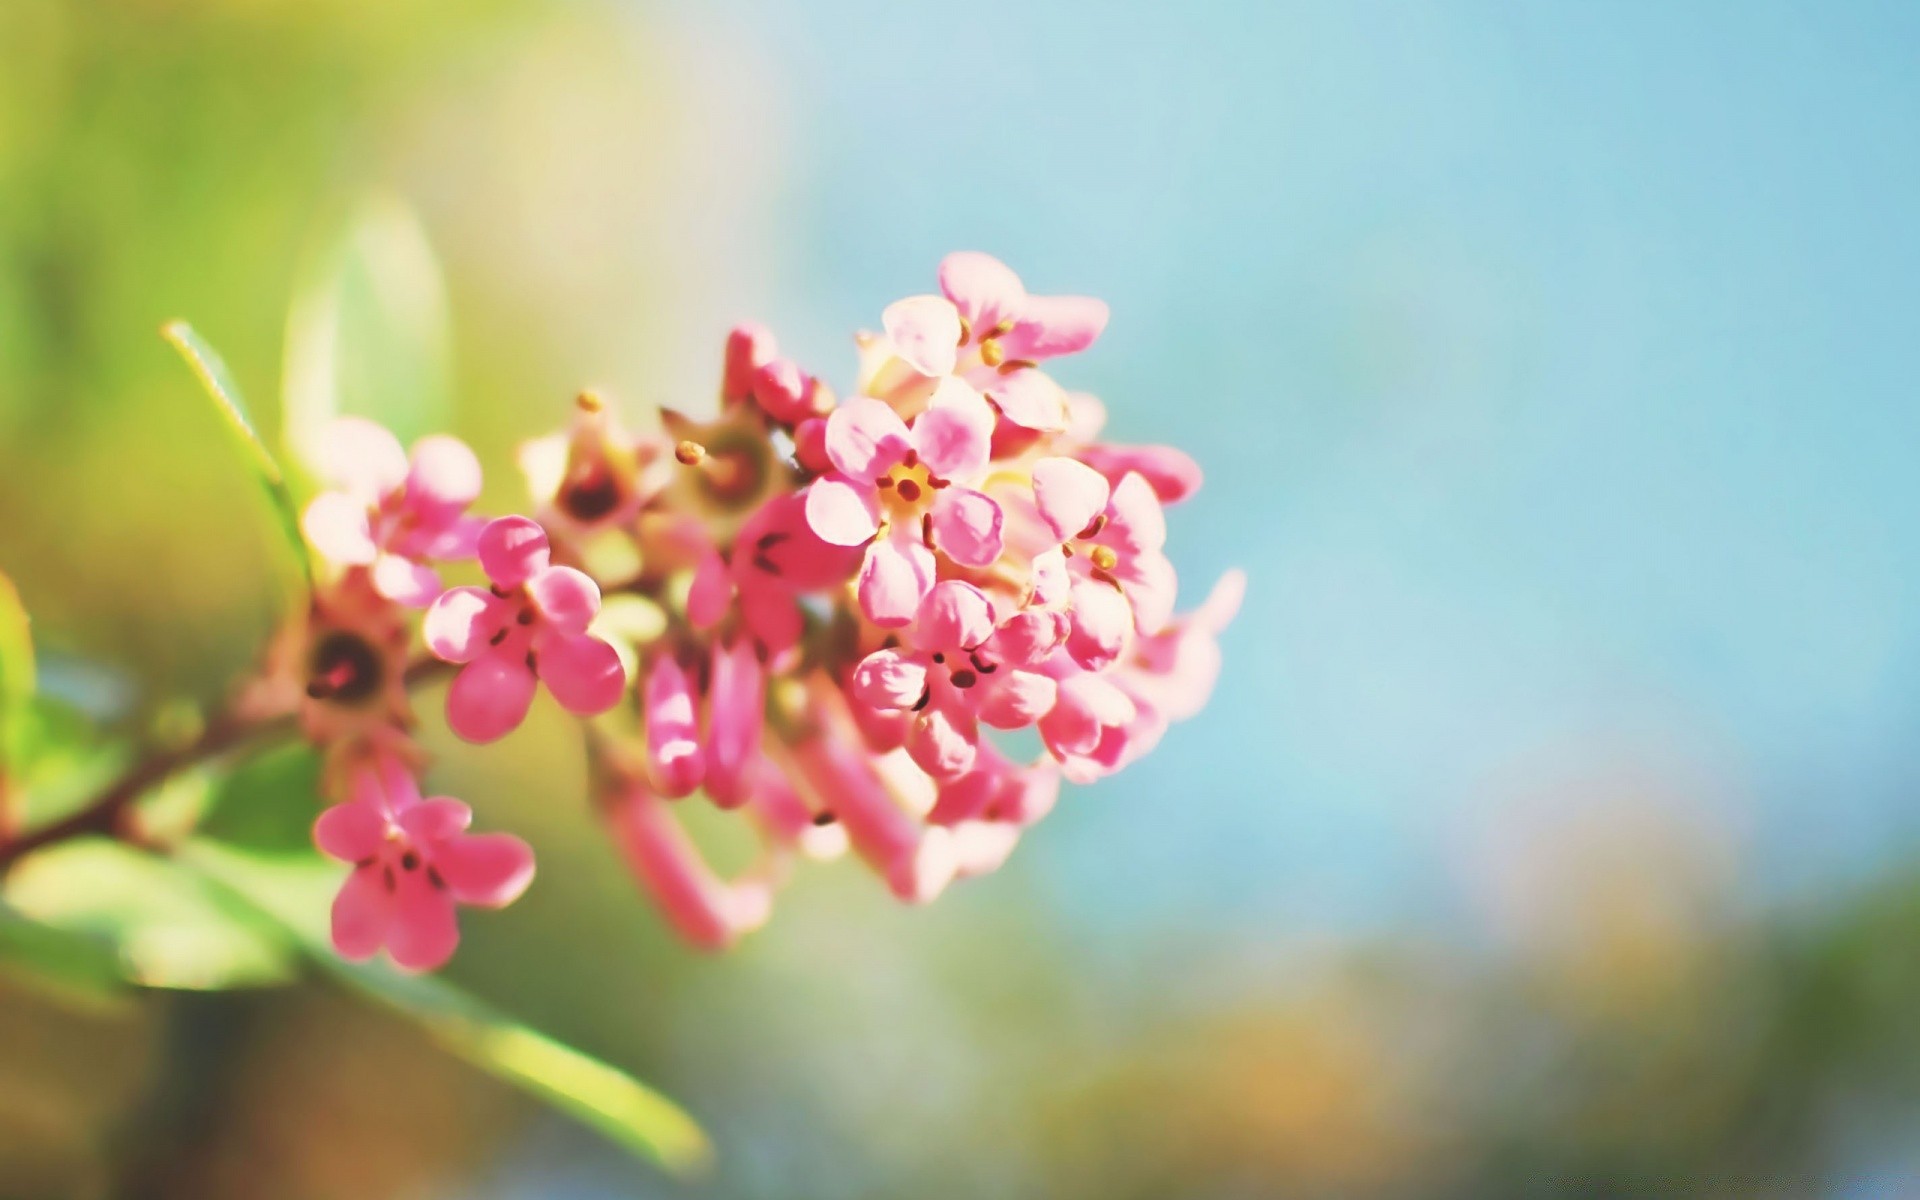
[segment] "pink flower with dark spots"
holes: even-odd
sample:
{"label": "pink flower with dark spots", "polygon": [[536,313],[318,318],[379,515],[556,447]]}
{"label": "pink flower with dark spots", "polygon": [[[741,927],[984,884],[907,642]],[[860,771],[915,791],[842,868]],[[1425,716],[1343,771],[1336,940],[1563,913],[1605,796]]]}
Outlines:
{"label": "pink flower with dark spots", "polygon": [[547,533],[525,516],[494,519],[481,533],[477,551],[492,588],[462,587],[445,592],[426,613],[423,631],[429,650],[445,661],[465,664],[449,689],[447,716],[454,733],[471,742],[492,742],[517,727],[526,716],[539,680],[545,682],[556,700],[569,711],[584,717],[606,711],[617,703],[626,685],[625,670],[611,645],[585,631],[601,606],[598,585],[580,570],[551,564]]}
{"label": "pink flower with dark spots", "polygon": [[688,601],[688,619],[697,629],[708,630],[720,624],[737,605],[741,620],[770,658],[783,654],[799,643],[805,625],[800,596],[838,588],[854,575],[864,557],[861,548],[835,545],[822,540],[807,522],[804,493],[785,493],[766,502],[742,524],[727,555],[711,549],[697,560]]}
{"label": "pink flower with dark spots", "polygon": [[397,966],[413,971],[435,970],[451,957],[459,940],[456,904],[500,909],[522,895],[534,875],[533,854],[525,842],[508,834],[467,834],[473,813],[463,802],[445,797],[422,798],[416,781],[396,757],[382,756],[353,775],[348,800],[324,811],[314,825],[314,842],[326,855],[353,865],[334,900],[331,937],[337,951],[348,960],[366,960],[384,947]]}
{"label": "pink flower with dark spots", "polygon": [[997,661],[992,603],[978,588],[958,580],[939,583],[923,602],[911,632],[912,648],[882,649],[864,658],[853,673],[850,690],[856,702],[874,709],[912,712],[905,745],[916,764],[936,779],[950,778],[971,768],[979,748],[979,721],[1005,730],[1030,726],[1052,708],[1057,684],[1048,676],[1024,669],[1032,660]]}
{"label": "pink flower with dark spots", "polygon": [[1110,490],[1105,476],[1073,458],[1058,457],[1040,460],[1032,470],[1034,494],[1041,517],[1061,546],[1035,558],[1036,593],[1043,603],[1052,603],[1063,586],[1067,590],[1073,623],[1066,649],[1087,669],[1100,670],[1123,654],[1136,630],[1144,635],[1160,631],[1171,617],[1177,591],[1176,570],[1162,551],[1167,535],[1163,509],[1151,485],[1141,474],[1129,474]]}
{"label": "pink flower with dark spots", "polygon": [[1064,391],[1036,365],[1051,358],[1079,352],[1096,341],[1108,321],[1107,304],[1085,296],[1037,296],[1028,293],[1019,277],[995,258],[979,252],[957,252],[942,261],[939,272],[941,296],[916,296],[894,303],[883,315],[883,325],[896,354],[924,377],[960,376],[990,398],[1010,423],[1032,431],[1057,432],[1068,428],[1068,405]]}
{"label": "pink flower with dark spots", "polygon": [[410,607],[425,607],[441,592],[439,573],[428,563],[472,558],[481,520],[465,513],[481,490],[481,467],[469,447],[453,437],[438,434],[418,441],[410,458],[393,435],[374,421],[344,416],[330,426],[320,449],[320,473],[335,488],[314,498],[302,514],[302,530],[322,557],[339,566],[365,569],[375,589],[386,598]]}
{"label": "pink flower with dark spots", "polygon": [[985,401],[965,383],[946,379],[926,407],[909,425],[885,402],[858,396],[834,411],[827,420],[824,445],[835,469],[806,489],[806,514],[810,527],[823,541],[842,546],[867,546],[857,590],[862,608],[873,623],[894,628],[908,623],[935,582],[935,549],[963,567],[991,566],[1002,551],[1002,512],[997,502],[971,486],[987,469],[994,418]]}

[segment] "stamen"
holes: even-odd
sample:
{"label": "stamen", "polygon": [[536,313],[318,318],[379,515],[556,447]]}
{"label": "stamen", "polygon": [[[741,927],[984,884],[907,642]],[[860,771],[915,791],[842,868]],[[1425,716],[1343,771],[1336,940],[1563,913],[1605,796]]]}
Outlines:
{"label": "stamen", "polygon": [[383,868],[384,884],[387,891],[392,892],[396,890],[397,884],[395,874],[390,864]]}
{"label": "stamen", "polygon": [[489,644],[496,647],[505,641],[510,631],[505,628],[500,628],[489,640]]}
{"label": "stamen", "polygon": [[930,684],[923,686],[923,690],[921,695],[911,707],[911,711],[918,712],[924,710],[930,702],[931,697]]}
{"label": "stamen", "polygon": [[410,872],[418,868],[419,864],[418,856],[413,851],[407,851],[402,858],[402,868]]}
{"label": "stamen", "polygon": [[972,334],[972,327],[967,318],[962,315],[959,319],[959,336],[957,346],[965,346],[970,339]]}
{"label": "stamen", "polygon": [[686,466],[697,466],[705,459],[707,453],[706,448],[699,443],[689,440],[681,440],[676,447],[675,454],[677,461]]}
{"label": "stamen", "polygon": [[1020,370],[1036,368],[1038,364],[1032,360],[1020,359],[1011,359],[999,364],[998,373],[1004,376],[1013,374]]}
{"label": "stamen", "polygon": [[1011,332],[1015,327],[1015,320],[1010,317],[1003,317],[989,332],[986,338],[999,338]]}
{"label": "stamen", "polygon": [[919,500],[921,496],[921,486],[912,479],[901,479],[897,485],[898,495],[904,500],[911,503]]}
{"label": "stamen", "polygon": [[604,400],[598,393],[591,390],[584,390],[576,396],[576,406],[580,411],[590,414],[596,414],[602,411],[605,406]]}
{"label": "stamen", "polygon": [[427,877],[431,885],[438,890],[445,890],[446,885],[444,880],[435,867],[429,866],[427,869]]}
{"label": "stamen", "polygon": [[832,811],[824,810],[812,815],[811,824],[816,828],[832,825],[838,819]]}
{"label": "stamen", "polygon": [[531,625],[535,619],[535,614],[531,608],[523,608],[518,614],[516,618],[517,624],[524,626]]}
{"label": "stamen", "polygon": [[998,664],[982,662],[978,651],[969,651],[969,660],[978,671],[983,674],[990,674],[998,670]]}
{"label": "stamen", "polygon": [[1107,515],[1102,513],[1096,515],[1077,536],[1081,539],[1090,539],[1098,535],[1105,527],[1107,523]]}
{"label": "stamen", "polygon": [[931,513],[922,515],[921,529],[923,544],[930,549],[934,546],[934,542],[931,524]]}
{"label": "stamen", "polygon": [[884,475],[876,481],[876,486],[883,489],[894,487],[894,481],[890,475]]}
{"label": "stamen", "polygon": [[1097,569],[1104,571],[1112,571],[1117,564],[1118,555],[1112,548],[1104,545],[1094,546],[1090,553],[1091,559]]}
{"label": "stamen", "polygon": [[997,340],[993,337],[989,337],[981,342],[979,349],[982,361],[987,367],[999,367],[1005,360],[1004,351]]}
{"label": "stamen", "polygon": [[950,680],[953,686],[963,689],[969,689],[978,682],[975,672],[963,668],[952,673]]}

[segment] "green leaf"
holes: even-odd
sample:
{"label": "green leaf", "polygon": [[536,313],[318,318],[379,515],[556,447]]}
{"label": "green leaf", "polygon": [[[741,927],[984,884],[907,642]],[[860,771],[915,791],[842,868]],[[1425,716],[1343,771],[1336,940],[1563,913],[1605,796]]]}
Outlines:
{"label": "green leaf", "polygon": [[126,995],[118,954],[112,943],[104,937],[36,922],[8,908],[0,907],[0,973],[21,981],[55,997],[84,1007],[101,1008],[118,1005]]}
{"label": "green leaf", "polygon": [[99,937],[116,949],[120,973],[130,981],[149,987],[213,990],[282,984],[295,977],[295,946],[285,930],[181,865],[104,838],[82,838],[54,845],[25,857],[6,878],[6,900],[26,916],[62,930]]}
{"label": "green leaf", "polygon": [[354,991],[417,1022],[442,1048],[558,1107],[623,1146],[681,1176],[702,1173],[711,1163],[712,1147],[697,1123],[677,1104],[623,1072],[509,1018],[436,977],[403,975],[384,963],[354,964],[339,959],[330,946],[325,927],[330,898],[340,878],[340,867],[314,855],[278,858],[251,855],[207,842],[196,842],[185,850],[186,860],[257,905],[260,911],[280,921],[301,942],[314,962]]}
{"label": "green leaf", "polygon": [[266,494],[285,544],[295,557],[309,591],[313,585],[312,565],[300,527],[298,510],[281,469],[252,424],[241,395],[221,357],[187,323],[175,320],[162,328],[162,335],[185,358],[235,437]]}
{"label": "green leaf", "polygon": [[9,578],[0,573],[0,781],[7,777],[9,766],[21,760],[25,753],[24,742],[36,687],[34,654],[28,616],[16,589]]}
{"label": "green leaf", "polygon": [[452,364],[449,304],[441,266],[415,210],[398,198],[378,193],[361,200],[303,275],[288,317],[283,398],[288,442],[297,457],[313,465],[321,439],[335,416],[350,414],[373,418],[406,442],[445,428],[450,414]]}
{"label": "green leaf", "polygon": [[321,766],[319,751],[304,741],[295,741],[263,751],[240,763],[215,785],[212,801],[197,830],[201,837],[251,851],[280,854],[303,854],[311,851],[311,829],[320,807],[319,778]]}

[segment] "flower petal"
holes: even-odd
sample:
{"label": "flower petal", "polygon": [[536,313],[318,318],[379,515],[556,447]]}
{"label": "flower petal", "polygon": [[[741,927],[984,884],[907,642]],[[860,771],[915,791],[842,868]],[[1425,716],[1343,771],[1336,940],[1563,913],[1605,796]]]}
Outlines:
{"label": "flower petal", "polygon": [[857,547],[872,538],[879,526],[879,507],[871,485],[856,483],[843,476],[830,475],[814,481],[807,489],[805,502],[808,525],[815,535],[830,544]]}
{"label": "flower petal", "polygon": [[1094,671],[1104,669],[1124,652],[1134,625],[1132,610],[1124,595],[1111,585],[1088,579],[1076,581],[1071,591],[1071,612],[1072,628],[1065,644],[1069,654],[1086,669]]}
{"label": "flower petal", "polygon": [[960,487],[951,487],[939,493],[930,511],[932,533],[936,547],[957,563],[972,567],[988,567],[998,560],[1003,549],[1002,512],[998,504],[983,493]]}
{"label": "flower petal", "polygon": [[443,660],[456,663],[469,662],[487,649],[493,636],[502,629],[510,618],[508,604],[482,588],[468,586],[449,589],[436,598],[425,614],[422,627],[423,639],[431,652]]}
{"label": "flower petal", "polygon": [[1019,729],[1031,724],[1045,715],[1054,705],[1057,694],[1057,684],[1052,678],[1031,672],[1016,670],[1004,670],[983,682],[978,709],[978,716],[988,724],[1001,729]]}
{"label": "flower petal", "polygon": [[370,573],[374,588],[379,594],[396,603],[411,608],[425,608],[442,593],[441,577],[434,568],[396,554],[381,554],[375,562]]}
{"label": "flower petal", "polygon": [[1058,548],[1034,555],[1031,574],[1032,604],[1043,606],[1056,604],[1067,598],[1072,581],[1072,575],[1067,565],[1064,553]]}
{"label": "flower petal", "polygon": [[929,651],[967,652],[985,642],[994,632],[992,604],[985,593],[973,585],[962,581],[949,580],[938,583],[929,593],[916,614],[915,638],[918,645]]}
{"label": "flower petal", "polygon": [[940,263],[938,274],[940,289],[973,326],[976,336],[984,334],[1003,319],[1017,317],[1027,301],[1027,293],[1018,275],[993,256],[978,251],[961,251],[948,254]]}
{"label": "flower petal", "polygon": [[928,402],[928,407],[912,422],[910,441],[920,460],[936,478],[958,482],[974,481],[987,469],[996,417],[983,396],[966,381],[953,377],[943,379]]}
{"label": "flower petal", "polygon": [[372,855],[383,845],[388,828],[386,816],[374,805],[356,800],[331,806],[321,813],[313,827],[314,844],[325,854],[341,861],[355,863]]}
{"label": "flower petal", "polygon": [[524,516],[513,515],[498,518],[488,523],[480,533],[477,548],[482,568],[493,583],[504,588],[516,588],[549,565],[549,541],[545,530],[536,522]]}
{"label": "flower petal", "polygon": [[757,759],[763,727],[765,671],[752,645],[743,638],[730,647],[716,643],[711,659],[705,784],[708,795],[722,808],[736,807],[748,798],[750,770]]}
{"label": "flower petal", "polygon": [[1110,317],[1106,302],[1091,297],[1063,295],[1029,297],[1013,330],[1002,338],[1003,350],[1009,358],[1036,361],[1084,351],[1098,339]]}
{"label": "flower petal", "polygon": [[348,416],[335,419],[321,437],[318,453],[319,475],[366,501],[375,501],[403,485],[409,470],[406,453],[392,433],[375,422],[361,417]]}
{"label": "flower petal", "polygon": [[1036,505],[1057,542],[1064,542],[1077,536],[1106,508],[1111,490],[1107,479],[1093,468],[1073,458],[1058,456],[1043,459],[1034,464],[1031,474]]}
{"label": "flower petal", "polygon": [[1027,429],[1044,432],[1057,432],[1065,429],[1068,422],[1066,395],[1058,384],[1043,372],[1033,368],[1023,368],[1006,374],[996,373],[980,385],[1009,422]]}
{"label": "flower petal", "polygon": [[470,807],[457,799],[442,796],[426,799],[403,810],[395,817],[395,822],[416,846],[425,846],[455,838],[461,835],[471,823],[473,814]]}
{"label": "flower petal", "polygon": [[1176,448],[1156,445],[1134,446],[1090,445],[1078,451],[1081,458],[1113,482],[1117,482],[1133,471],[1145,478],[1163,505],[1171,505],[1189,497],[1199,490],[1203,480],[1203,470],[1191,457]]}
{"label": "flower petal", "polygon": [[733,598],[733,588],[726,560],[717,552],[709,550],[700,559],[696,566],[689,590],[686,608],[688,620],[696,629],[707,630],[718,624],[725,616]]}
{"label": "flower petal", "polygon": [[340,565],[364,565],[374,561],[379,552],[373,539],[368,509],[365,502],[346,492],[326,492],[315,497],[303,512],[301,526],[306,538],[325,559]]}
{"label": "flower petal", "polygon": [[872,708],[887,710],[908,710],[922,700],[927,690],[927,667],[923,661],[894,649],[882,649],[869,655],[858,664],[852,676],[850,692],[855,700]]}
{"label": "flower petal", "polygon": [[433,886],[423,870],[400,873],[397,880],[387,941],[387,949],[395,964],[405,970],[419,972],[434,970],[446,963],[457,948],[459,937],[453,896]]}
{"label": "flower petal", "polygon": [[1111,502],[1111,517],[1107,531],[1099,540],[1113,545],[1127,556],[1143,552],[1158,551],[1164,547],[1167,531],[1163,509],[1151,486],[1143,476],[1129,473],[1114,487]]}
{"label": "flower petal", "polygon": [[601,639],[584,633],[574,634],[551,630],[543,633],[536,641],[535,656],[539,677],[562,707],[575,715],[590,716],[609,710],[617,704],[626,687],[626,672],[614,647]]}
{"label": "flower petal", "polygon": [[904,458],[910,446],[908,427],[898,414],[883,401],[856,395],[840,405],[827,418],[825,443],[828,456],[839,471],[853,480],[870,483]]}
{"label": "flower petal", "polygon": [[530,846],[518,837],[503,833],[460,836],[440,847],[433,857],[432,866],[459,903],[493,908],[505,907],[523,894],[535,874],[535,860]]}
{"label": "flower petal", "polygon": [[925,376],[949,375],[954,369],[961,332],[960,314],[953,302],[936,295],[922,295],[906,298],[890,305],[883,311],[882,324],[899,357]]}
{"label": "flower petal", "polygon": [[908,624],[934,583],[936,572],[934,553],[915,539],[890,537],[879,539],[869,546],[859,577],[858,596],[861,607],[870,620],[884,627],[898,627]]}
{"label": "flower petal", "polygon": [[915,763],[936,780],[953,777],[966,771],[973,764],[977,751],[978,733],[976,724],[970,716],[936,704],[919,714],[909,726],[906,748]]}
{"label": "flower petal", "polygon": [[704,760],[694,694],[687,674],[671,653],[659,654],[648,673],[645,685],[644,710],[648,755],[654,786],[666,797],[685,796],[699,785],[704,774]]}
{"label": "flower petal", "polygon": [[336,951],[349,961],[363,961],[372,957],[385,942],[393,914],[393,897],[385,885],[382,869],[374,864],[354,869],[343,882],[331,906],[331,938]]}
{"label": "flower petal", "polygon": [[512,731],[523,721],[531,704],[536,684],[535,674],[520,657],[500,654],[483,654],[473,660],[456,675],[448,693],[446,711],[449,727],[462,739],[476,743],[492,742]]}
{"label": "flower petal", "polygon": [[1016,613],[1000,624],[988,646],[988,653],[996,662],[1016,668],[1031,667],[1044,661],[1062,644],[1070,631],[1071,623],[1066,613],[1054,609],[1030,608]]}
{"label": "flower petal", "polygon": [[1172,562],[1163,554],[1154,552],[1135,555],[1126,561],[1116,574],[1132,609],[1136,628],[1143,634],[1157,633],[1166,627],[1172,618],[1177,592],[1177,575]]}
{"label": "flower petal", "polygon": [[439,523],[450,519],[462,512],[478,498],[482,487],[481,465],[472,450],[460,439],[447,435],[433,435],[421,439],[414,446],[406,482],[407,505],[431,523]]}
{"label": "flower petal", "polygon": [[582,633],[601,608],[601,594],[598,586],[592,578],[572,567],[554,566],[537,573],[526,583],[528,593],[535,606],[551,628],[567,633]]}

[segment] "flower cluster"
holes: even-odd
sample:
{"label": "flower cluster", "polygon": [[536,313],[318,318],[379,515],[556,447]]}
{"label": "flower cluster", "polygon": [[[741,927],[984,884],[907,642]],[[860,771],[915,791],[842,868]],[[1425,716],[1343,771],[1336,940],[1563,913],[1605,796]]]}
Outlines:
{"label": "flower cluster", "polygon": [[[582,395],[567,429],[522,447],[530,515],[470,516],[482,484],[475,456],[449,437],[427,437],[408,455],[384,429],[344,420],[321,458],[331,487],[308,507],[303,528],[327,568],[306,619],[276,649],[281,674],[299,681],[304,731],[327,752],[326,786],[338,801],[315,825],[320,849],[352,866],[334,907],[334,942],[350,958],[386,950],[403,968],[432,969],[454,951],[456,904],[499,906],[518,896],[533,875],[529,848],[507,834],[468,835],[469,809],[451,798],[422,799],[407,684],[453,663],[446,722],[465,741],[490,743],[519,727],[541,689],[588,724],[598,804],[624,859],[676,929],[697,945],[721,947],[763,922],[794,861],[854,852],[904,901],[927,901],[956,879],[994,869],[1056,801],[1062,781],[1085,784],[1125,767],[1203,705],[1220,666],[1216,639],[1240,602],[1241,576],[1230,573],[1201,605],[1180,614],[1163,510],[1197,490],[1201,471],[1178,449],[1103,441],[1101,404],[1054,381],[1049,361],[1088,349],[1105,329],[1108,307],[1090,297],[1033,295],[995,258],[958,252],[940,264],[937,293],[903,299],[883,311],[881,332],[862,334],[855,387],[843,399],[751,325],[728,336],[718,407],[704,420],[666,409],[652,428],[628,430],[597,395]],[[750,822],[765,850],[749,870],[725,879],[709,867],[675,811],[695,795]],[[472,583],[446,587],[439,569],[466,561]],[[410,656],[412,610],[428,656]]]}

